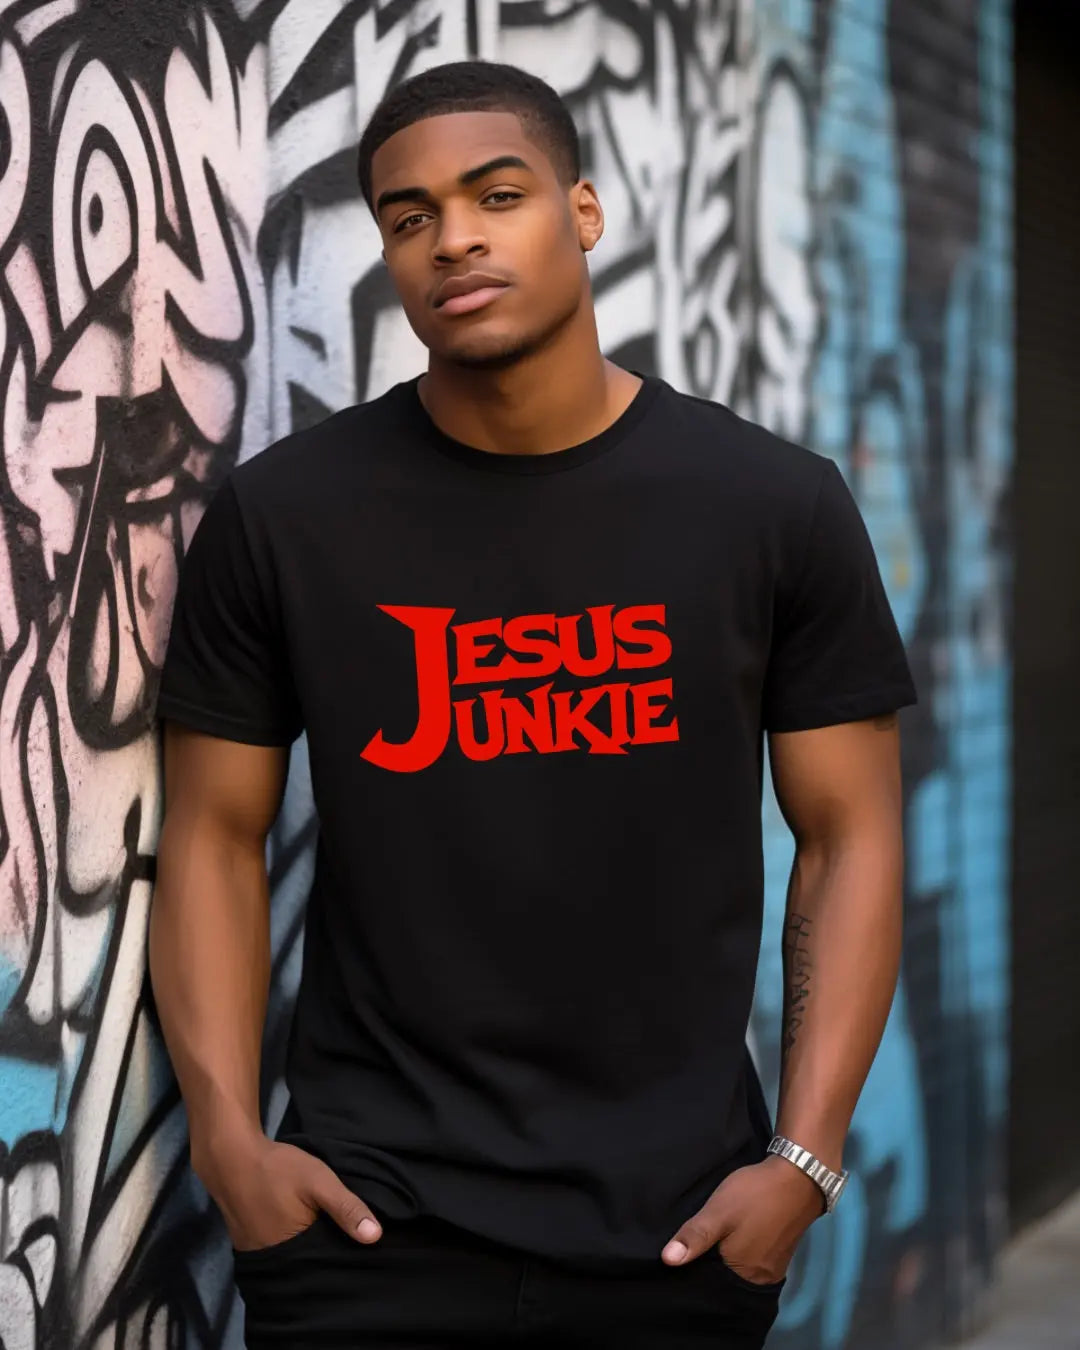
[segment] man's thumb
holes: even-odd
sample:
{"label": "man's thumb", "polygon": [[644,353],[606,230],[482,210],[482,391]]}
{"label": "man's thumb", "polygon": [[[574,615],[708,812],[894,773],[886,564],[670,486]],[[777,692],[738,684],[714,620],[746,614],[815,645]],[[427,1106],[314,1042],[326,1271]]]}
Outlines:
{"label": "man's thumb", "polygon": [[328,1167],[318,1185],[313,1197],[320,1207],[351,1237],[363,1243],[375,1242],[382,1234],[381,1225],[364,1202],[347,1188]]}
{"label": "man's thumb", "polygon": [[665,1263],[671,1265],[683,1264],[692,1260],[717,1243],[723,1234],[719,1205],[706,1205],[682,1225],[674,1236],[665,1246],[661,1254]]}

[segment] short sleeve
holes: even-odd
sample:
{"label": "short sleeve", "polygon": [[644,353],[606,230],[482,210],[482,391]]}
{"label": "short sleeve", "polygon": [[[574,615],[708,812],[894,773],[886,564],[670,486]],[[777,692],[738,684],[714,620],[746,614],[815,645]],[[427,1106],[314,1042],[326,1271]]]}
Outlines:
{"label": "short sleeve", "polygon": [[854,498],[836,464],[826,461],[799,571],[780,583],[774,614],[774,628],[766,675],[762,719],[765,730],[775,732],[804,730],[882,715],[918,701],[905,650],[887,597],[869,535]]}
{"label": "short sleeve", "polygon": [[156,706],[157,714],[208,734],[256,745],[288,745],[301,733],[302,721],[275,596],[264,564],[262,576],[254,558],[234,484],[228,478],[212,499],[197,526],[181,568],[171,628]]}

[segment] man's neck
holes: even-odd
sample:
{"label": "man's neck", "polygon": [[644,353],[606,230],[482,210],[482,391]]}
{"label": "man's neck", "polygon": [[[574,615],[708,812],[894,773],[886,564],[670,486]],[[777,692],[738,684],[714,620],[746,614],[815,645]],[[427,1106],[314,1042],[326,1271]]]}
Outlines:
{"label": "man's neck", "polygon": [[556,349],[538,352],[504,369],[478,369],[443,363],[432,357],[427,374],[420,379],[420,399],[435,424],[450,437],[476,448],[499,453],[530,455],[549,453],[575,446],[601,433],[627,409],[641,385],[640,379],[605,359],[593,334],[591,349],[575,353],[562,343]]}

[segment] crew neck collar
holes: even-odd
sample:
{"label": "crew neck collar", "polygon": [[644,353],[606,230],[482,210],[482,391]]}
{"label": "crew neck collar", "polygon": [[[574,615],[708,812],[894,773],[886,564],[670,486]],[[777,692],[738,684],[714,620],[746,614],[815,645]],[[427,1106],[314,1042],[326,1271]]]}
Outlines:
{"label": "crew neck collar", "polygon": [[457,440],[440,429],[432,419],[421,401],[418,390],[420,375],[398,385],[400,401],[406,416],[424,441],[442,453],[466,465],[486,471],[522,475],[552,473],[581,466],[597,458],[616,446],[642,420],[662,386],[660,378],[631,371],[642,379],[641,386],[628,406],[616,420],[598,434],[580,443],[560,450],[542,453],[520,454],[484,450]]}

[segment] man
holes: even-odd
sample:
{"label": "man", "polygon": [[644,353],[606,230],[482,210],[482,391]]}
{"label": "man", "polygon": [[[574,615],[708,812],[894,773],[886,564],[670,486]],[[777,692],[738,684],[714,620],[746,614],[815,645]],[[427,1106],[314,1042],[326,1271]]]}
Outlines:
{"label": "man", "polygon": [[[224,1213],[251,1347],[400,1346],[761,1347],[797,1242],[841,1187],[843,1139],[886,1019],[899,964],[902,854],[897,709],[916,698],[866,531],[836,466],[713,405],[612,365],[600,353],[585,260],[604,228],[597,192],[580,174],[574,123],[546,84],[509,66],[459,62],[412,78],[379,106],[359,145],[359,173],[407,319],[430,352],[427,374],[285,439],[235,470],[207,509],[185,562],[159,704],[166,723],[166,800],[149,949],[154,992],[189,1114],[193,1165]],[[267,834],[281,801],[289,744],[307,734],[320,833],[287,1075],[291,1101],[276,1141],[260,1130],[258,1064],[268,977]],[[745,1043],[762,913],[761,793],[765,735],[778,799],[798,843],[785,927],[786,1013],[777,1143]]]}

